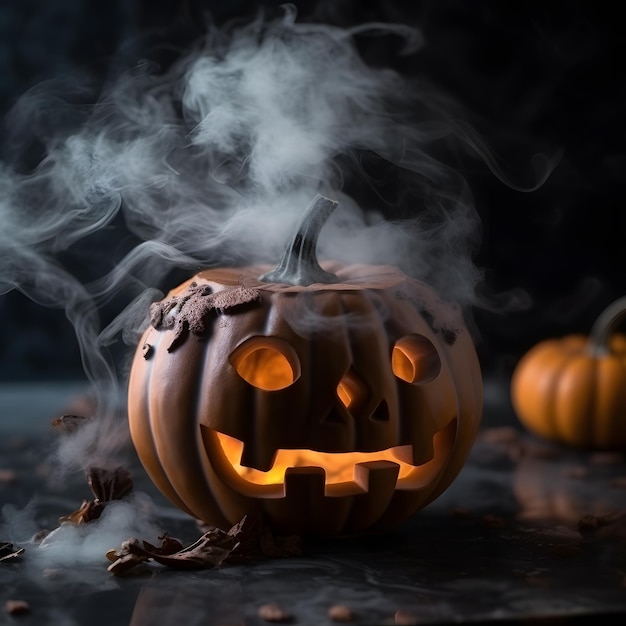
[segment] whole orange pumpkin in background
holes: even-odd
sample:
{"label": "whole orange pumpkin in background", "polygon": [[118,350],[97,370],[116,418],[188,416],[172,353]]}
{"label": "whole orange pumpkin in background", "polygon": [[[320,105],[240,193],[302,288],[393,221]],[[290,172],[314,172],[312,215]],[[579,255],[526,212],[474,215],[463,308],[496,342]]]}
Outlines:
{"label": "whole orange pumpkin in background", "polygon": [[528,351],[520,360],[514,369],[511,381],[511,396],[513,407],[521,423],[530,431],[544,438],[586,449],[626,449],[626,336],[612,331],[626,315],[626,298],[620,298],[607,307],[594,324],[589,336],[575,335],[542,341]]}
{"label": "whole orange pumpkin in background", "polygon": [[140,459],[153,482],[177,506],[207,523],[227,529],[247,514],[260,514],[278,532],[344,534],[384,530],[401,522],[442,493],[459,473],[474,442],[482,412],[482,381],[475,348],[458,307],[441,301],[430,287],[389,266],[318,264],[315,251],[318,233],[336,203],[318,195],[309,208],[278,268],[268,273],[269,267],[222,268],[203,271],[171,291],[163,301],[152,304],[151,323],[139,342],[130,373],[128,403],[131,437]]}

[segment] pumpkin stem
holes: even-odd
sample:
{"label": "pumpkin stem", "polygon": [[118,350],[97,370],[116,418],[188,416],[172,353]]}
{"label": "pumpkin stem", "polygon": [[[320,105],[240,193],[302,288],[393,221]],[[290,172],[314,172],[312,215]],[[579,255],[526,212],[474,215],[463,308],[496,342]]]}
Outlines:
{"label": "pumpkin stem", "polygon": [[277,267],[259,278],[262,282],[269,282],[305,286],[315,283],[335,283],[340,281],[337,276],[325,270],[319,265],[316,254],[316,250],[319,233],[329,216],[336,207],[338,202],[318,194],[309,205],[301,219],[294,236],[285,251]]}
{"label": "pumpkin stem", "polygon": [[598,316],[591,329],[588,343],[590,351],[595,354],[605,354],[610,352],[609,342],[611,334],[619,322],[626,318],[626,297],[621,297],[616,300],[607,306],[605,310]]}

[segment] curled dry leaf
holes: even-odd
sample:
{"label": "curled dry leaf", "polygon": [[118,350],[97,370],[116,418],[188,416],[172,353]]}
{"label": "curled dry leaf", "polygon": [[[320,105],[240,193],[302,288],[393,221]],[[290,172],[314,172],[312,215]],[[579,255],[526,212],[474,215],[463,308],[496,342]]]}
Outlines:
{"label": "curled dry leaf", "polygon": [[162,544],[159,546],[155,546],[143,540],[144,549],[149,552],[158,555],[171,555],[184,549],[183,544],[177,539],[171,537],[166,533],[165,535],[158,537]]}
{"label": "curled dry leaf", "polygon": [[84,524],[95,520],[99,518],[107,503],[114,500],[120,499],[132,490],[133,485],[130,473],[122,467],[118,467],[112,470],[103,468],[92,467],[87,470],[87,482],[94,496],[93,500],[84,500],[79,508],[68,515],[59,518],[60,523]]}
{"label": "curled dry leaf", "polygon": [[144,545],[144,553],[156,561],[175,569],[205,569],[219,566],[230,553],[236,544],[236,540],[220,529],[216,529],[206,533],[191,545],[176,552],[167,554],[146,550]]}
{"label": "curled dry leaf", "polygon": [[108,560],[112,562],[108,569],[113,574],[123,576],[136,566],[147,561],[151,560],[174,569],[196,570],[201,569],[209,569],[220,565],[236,544],[236,540],[224,531],[215,529],[206,533],[190,546],[184,547],[178,540],[171,538],[166,535],[160,538],[162,542],[160,546],[156,547],[147,542],[141,542],[134,537],[122,543],[120,551],[111,550],[106,555]]}
{"label": "curled dry leaf", "polygon": [[275,536],[260,516],[245,516],[229,530],[228,534],[234,537],[238,542],[226,561],[233,564],[266,558],[279,558],[302,555],[302,539],[299,535],[281,536]]}
{"label": "curled dry leaf", "polygon": [[51,424],[55,430],[61,434],[71,434],[77,431],[78,429],[91,422],[93,418],[81,415],[65,414],[53,419]]}
{"label": "curled dry leaf", "polygon": [[217,567],[222,564],[231,564],[242,563],[265,558],[276,558],[302,554],[301,538],[297,537],[274,537],[260,517],[254,518],[245,515],[240,522],[236,524],[227,532],[218,528],[209,528],[196,542],[184,548],[180,541],[165,534],[159,538],[161,544],[157,547],[146,541],[131,538],[123,543],[120,550],[110,550],[106,555],[108,560],[113,563],[107,568],[113,574],[124,575],[135,566],[150,560],[173,569],[207,569]]}
{"label": "curled dry leaf", "polygon": [[132,490],[133,486],[132,480],[129,471],[122,467],[118,467],[112,470],[101,468],[93,467],[88,469],[87,474],[87,482],[95,498],[105,503],[114,500],[120,499]]}
{"label": "curled dry leaf", "polygon": [[26,550],[23,548],[15,548],[12,543],[8,542],[0,542],[0,562],[6,562],[14,560],[18,558]]}
{"label": "curled dry leaf", "polygon": [[59,517],[59,522],[61,523],[82,524],[91,522],[99,518],[106,505],[98,500],[92,500],[90,501],[84,500],[79,508],[75,511],[67,515]]}

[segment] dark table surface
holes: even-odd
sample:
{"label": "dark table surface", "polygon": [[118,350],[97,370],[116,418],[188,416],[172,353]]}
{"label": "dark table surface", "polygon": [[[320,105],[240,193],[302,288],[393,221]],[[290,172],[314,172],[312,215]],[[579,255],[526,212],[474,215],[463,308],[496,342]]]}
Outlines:
{"label": "dark table surface", "polygon": [[[484,424],[468,461],[456,481],[439,499],[396,530],[378,537],[305,540],[302,555],[196,571],[178,571],[155,564],[122,578],[109,573],[104,553],[134,535],[151,541],[166,532],[187,544],[203,534],[195,521],[171,506],[150,483],[130,449],[128,466],[135,488],[130,496],[107,506],[100,519],[81,526],[64,525],[40,545],[33,537],[41,529],[58,529],[58,519],[93,497],[81,472],[62,474],[50,459],[59,444],[49,421],[82,401],[82,385],[25,384],[0,386],[0,540],[26,550],[17,558],[0,562],[0,623],[77,625],[120,624],[252,625],[266,623],[257,613],[261,604],[276,603],[292,616],[291,624],[333,624],[326,611],[337,603],[351,609],[356,624],[433,623],[554,623],[623,622],[626,617],[626,519],[619,514],[626,511],[626,464],[624,454],[575,451],[540,441],[521,430],[509,406],[506,380],[486,381]],[[4,608],[8,600],[25,600],[31,610],[22,616],[9,615]]]}

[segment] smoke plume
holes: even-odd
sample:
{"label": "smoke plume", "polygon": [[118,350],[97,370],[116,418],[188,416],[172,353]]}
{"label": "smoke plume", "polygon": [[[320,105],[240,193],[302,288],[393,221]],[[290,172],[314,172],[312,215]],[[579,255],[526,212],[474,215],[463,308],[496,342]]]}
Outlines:
{"label": "smoke plume", "polygon": [[[297,22],[294,9],[287,7],[282,18],[214,28],[166,69],[146,61],[110,82],[95,103],[85,104],[87,87],[67,81],[36,86],[19,101],[7,119],[11,157],[0,164],[0,294],[17,289],[44,306],[64,309],[75,330],[86,375],[98,388],[99,414],[116,416],[115,397],[123,374],[107,349],[117,341],[132,346],[145,322],[149,302],[159,298],[171,269],[194,270],[207,266],[277,261],[302,211],[318,191],[341,202],[320,243],[320,256],[346,261],[392,264],[434,286],[445,297],[468,307],[476,305],[481,272],[471,260],[480,239],[480,224],[466,180],[445,159],[449,147],[477,155],[505,182],[492,155],[442,95],[388,68],[367,64],[359,54],[355,39],[369,35],[396,37],[404,41],[404,54],[419,54],[420,33],[402,26],[371,24],[352,29]],[[136,241],[112,266],[106,265],[123,246],[105,253],[103,274],[85,281],[77,267],[64,261],[69,251],[87,248],[94,237],[121,220]],[[122,294],[127,305],[103,325],[100,312]],[[95,440],[104,441],[119,427],[117,419],[102,419]],[[26,149],[35,141],[43,157],[26,167]],[[540,185],[552,166],[545,164],[536,181]]]}

